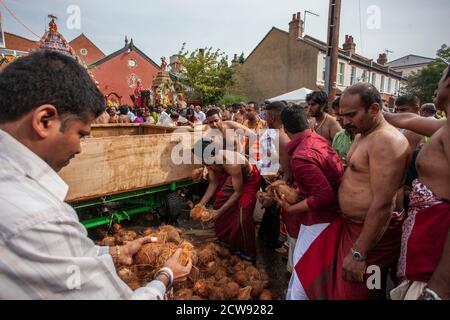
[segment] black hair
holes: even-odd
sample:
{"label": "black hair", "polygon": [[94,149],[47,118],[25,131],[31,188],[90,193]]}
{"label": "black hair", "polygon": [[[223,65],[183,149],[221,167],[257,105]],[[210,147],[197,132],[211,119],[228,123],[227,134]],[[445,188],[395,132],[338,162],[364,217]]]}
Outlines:
{"label": "black hair", "polygon": [[281,113],[281,120],[286,131],[292,134],[303,132],[309,128],[306,113],[303,108],[299,108],[294,106],[290,107],[285,107]]}
{"label": "black hair", "polygon": [[313,91],[306,96],[306,100],[307,102],[311,100],[315,102],[321,106],[326,105],[328,101],[328,94],[323,91]]}
{"label": "black hair", "polygon": [[250,101],[246,104],[248,105],[253,104],[256,108],[258,106],[257,102],[253,101]]}
{"label": "black hair", "polygon": [[74,115],[79,119],[86,121],[91,117],[96,118],[106,110],[104,97],[86,70],[71,57],[54,51],[38,50],[24,57],[20,57],[8,65],[0,74],[0,123],[15,121],[40,106],[46,104],[53,105],[61,118]]}
{"label": "black hair", "polygon": [[220,113],[219,110],[218,110],[214,108],[210,109],[206,112],[206,118],[208,118],[212,116],[217,115],[220,117]]}
{"label": "black hair", "polygon": [[340,100],[340,96],[338,96],[332,103],[332,108],[335,110],[339,108]]}
{"label": "black hair", "polygon": [[280,101],[277,101],[270,103],[266,106],[265,110],[269,112],[272,112],[278,115],[280,115],[283,110],[287,107],[286,104]]}
{"label": "black hair", "polygon": [[420,100],[417,96],[409,94],[408,95],[404,95],[397,98],[395,102],[395,105],[398,106],[405,106],[416,107],[420,107]]}
{"label": "black hair", "polygon": [[382,103],[381,96],[379,92],[376,87],[371,84],[365,83],[358,83],[345,89],[343,95],[348,94],[354,95],[358,94],[366,110],[368,110],[372,104],[377,103],[382,107]]}
{"label": "black hair", "polygon": [[121,105],[119,108],[119,113],[122,115],[127,115],[129,111],[129,107],[126,105]]}
{"label": "black hair", "polygon": [[[216,154],[216,150],[219,150],[217,144],[215,143],[210,139],[200,139],[194,144],[194,148],[191,150],[193,154],[204,162],[210,163],[211,162],[211,158],[215,156]],[[205,150],[207,150],[206,154]]]}

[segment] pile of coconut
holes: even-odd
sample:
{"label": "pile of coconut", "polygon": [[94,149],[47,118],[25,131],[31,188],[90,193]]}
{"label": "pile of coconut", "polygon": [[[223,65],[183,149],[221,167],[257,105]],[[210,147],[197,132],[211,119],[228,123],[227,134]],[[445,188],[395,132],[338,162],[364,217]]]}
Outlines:
{"label": "pile of coconut", "polygon": [[168,299],[181,300],[271,300],[273,295],[268,289],[270,282],[268,275],[254,267],[250,262],[244,261],[234,255],[226,248],[215,243],[202,243],[196,244],[183,238],[181,230],[169,225],[162,226],[157,229],[148,228],[140,234],[132,230],[127,230],[117,224],[113,226],[114,234],[105,237],[97,244],[107,246],[122,245],[128,242],[144,236],[151,236],[156,238],[157,242],[145,244],[135,256],[131,266],[116,266],[119,277],[133,290],[146,285],[153,277],[156,271],[164,265],[167,260],[178,248],[182,248],[182,253],[179,258],[180,264],[187,265],[191,258],[193,266],[187,281],[175,284],[172,291],[168,295]]}

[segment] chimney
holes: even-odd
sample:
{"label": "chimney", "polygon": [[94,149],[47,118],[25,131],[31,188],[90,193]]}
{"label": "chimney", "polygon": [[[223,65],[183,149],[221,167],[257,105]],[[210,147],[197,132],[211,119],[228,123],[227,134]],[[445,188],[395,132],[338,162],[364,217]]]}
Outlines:
{"label": "chimney", "polygon": [[301,18],[300,12],[299,12],[293,14],[291,22],[289,24],[289,35],[294,39],[296,39],[300,37],[303,37],[304,31],[304,22]]}
{"label": "chimney", "polygon": [[129,46],[128,45],[128,39],[126,35],[125,37],[125,41],[124,39],[125,43],[125,47]]}
{"label": "chimney", "polygon": [[234,57],[231,63],[231,64],[233,67],[239,65],[239,60],[237,54],[234,54]]}
{"label": "chimney", "polygon": [[380,55],[379,53],[379,58],[377,59],[377,63],[384,66],[388,62],[387,55],[386,53],[381,53]]}
{"label": "chimney", "polygon": [[352,56],[356,51],[356,43],[355,45],[353,36],[347,35],[345,35],[345,41],[343,45],[343,49],[348,56]]}

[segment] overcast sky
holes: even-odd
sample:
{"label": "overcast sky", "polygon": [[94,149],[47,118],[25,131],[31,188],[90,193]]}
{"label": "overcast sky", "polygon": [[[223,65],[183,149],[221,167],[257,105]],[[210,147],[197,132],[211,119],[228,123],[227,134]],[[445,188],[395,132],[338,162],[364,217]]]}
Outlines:
{"label": "overcast sky", "polygon": [[[123,46],[124,37],[133,38],[136,45],[159,64],[161,56],[169,56],[179,51],[183,42],[187,42],[187,49],[191,50],[201,47],[209,47],[218,48],[226,52],[231,58],[233,54],[243,52],[247,56],[273,26],[286,30],[293,12],[309,10],[315,12],[321,16],[308,15],[306,19],[306,33],[321,40],[326,41],[328,10],[328,0],[126,0],[3,0],[12,12],[38,35],[43,34],[48,23],[47,14],[52,13],[59,17],[58,24],[59,30],[69,41],[83,32],[106,54],[110,54]],[[450,0],[342,0],[340,35],[340,46],[346,33],[353,35],[357,46],[357,52],[370,58],[377,58],[379,53],[387,49],[393,51],[389,56],[389,61],[409,54],[415,54],[428,57],[435,57],[436,50],[444,43],[450,46]],[[36,40],[36,37],[13,19],[0,3],[3,20],[3,30]],[[81,14],[79,29],[69,29],[66,22],[75,22],[67,12],[71,5],[79,6]]]}

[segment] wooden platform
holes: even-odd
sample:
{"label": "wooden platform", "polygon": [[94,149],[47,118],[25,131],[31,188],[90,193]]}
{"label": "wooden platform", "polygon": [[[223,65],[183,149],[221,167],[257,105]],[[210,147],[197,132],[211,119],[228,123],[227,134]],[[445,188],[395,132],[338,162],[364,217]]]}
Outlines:
{"label": "wooden platform", "polygon": [[195,139],[193,130],[187,129],[185,133],[165,133],[172,132],[177,128],[164,127],[152,125],[126,124],[120,125],[95,125],[92,129],[93,138],[86,138],[82,143],[82,152],[73,159],[69,165],[61,171],[60,176],[69,184],[69,193],[65,201],[71,202],[97,198],[108,195],[142,189],[191,179],[191,171],[198,166],[193,165],[175,164],[172,160],[172,152],[174,147],[191,150]]}

